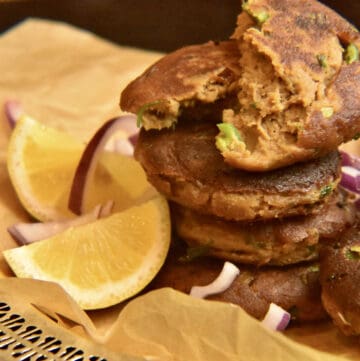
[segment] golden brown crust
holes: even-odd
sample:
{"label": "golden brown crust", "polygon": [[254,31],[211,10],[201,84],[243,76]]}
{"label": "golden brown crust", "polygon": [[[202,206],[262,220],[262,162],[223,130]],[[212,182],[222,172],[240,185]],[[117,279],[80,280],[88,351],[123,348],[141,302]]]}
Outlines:
{"label": "golden brown crust", "polygon": [[322,299],[325,308],[335,323],[345,335],[360,335],[360,291],[359,287],[360,279],[360,223],[358,222],[354,227],[349,229],[342,237],[340,241],[335,241],[324,244],[321,250],[320,264],[321,268],[320,275],[320,279],[322,287]]}
{"label": "golden brown crust", "polygon": [[[208,299],[236,304],[240,306],[251,315],[259,319],[263,319],[271,302],[275,303],[292,313],[293,319],[301,322],[321,320],[327,317],[320,300],[320,289],[318,279],[318,266],[311,263],[297,266],[281,267],[273,267],[257,269],[239,264],[240,274],[226,291],[217,295],[208,297]],[[223,265],[222,261],[205,257],[195,259],[189,262],[178,261],[180,257],[185,255],[185,250],[182,244],[176,243],[172,248],[165,264],[149,287],[151,289],[166,287],[174,288],[185,293],[189,293],[192,286],[200,286],[210,284],[219,274]]]}
{"label": "golden brown crust", "polygon": [[[310,0],[249,0],[244,7],[245,11],[240,14],[237,28],[232,38],[236,40],[185,47],[165,56],[129,85],[122,94],[121,103],[123,110],[142,113],[144,129],[157,129],[168,128],[184,120],[196,122],[212,114],[216,121],[233,124],[239,132],[241,139],[240,143],[220,149],[224,158],[231,166],[250,171],[266,171],[309,160],[322,156],[360,133],[360,61],[349,64],[344,60],[344,50],[351,42],[360,48],[360,35],[352,26],[336,13],[316,1]],[[263,21],[259,24],[258,15],[263,14]]]}
{"label": "golden brown crust", "polygon": [[[239,131],[244,143],[243,147],[221,150],[225,160],[232,166],[253,171],[263,171],[322,156],[342,143],[351,140],[360,130],[360,90],[359,83],[360,64],[358,60],[349,65],[344,59],[345,48],[351,43],[360,46],[360,35],[352,26],[337,14],[318,2],[310,0],[249,0],[244,7],[244,12],[239,16],[238,27],[233,36],[239,42],[241,72],[239,80],[239,94],[240,112],[227,113],[223,120],[234,125]],[[260,25],[259,21],[259,13],[264,20]]]}
{"label": "golden brown crust", "polygon": [[260,265],[268,264],[275,265],[284,265],[293,264],[304,261],[316,260],[318,258],[319,242],[331,239],[338,239],[344,231],[354,223],[355,217],[355,209],[347,203],[345,194],[334,194],[329,202],[321,207],[316,215],[301,216],[288,218],[254,222],[245,222],[227,221],[221,218],[202,214],[172,203],[173,224],[178,235],[192,247],[197,246],[205,247],[210,255],[226,260],[249,264]]}
{"label": "golden brown crust", "polygon": [[[227,219],[248,220],[259,218],[267,219],[298,214],[308,214],[313,212],[313,207],[326,200],[337,183],[340,176],[340,159],[337,151],[322,158],[303,164],[296,164],[290,167],[264,173],[251,173],[233,168],[226,164],[215,147],[213,139],[217,131],[216,125],[208,123],[198,123],[194,124],[183,122],[175,130],[147,131],[142,130],[135,151],[135,156],[143,166],[149,179],[157,189],[170,199],[178,203],[204,213],[216,215]],[[328,187],[328,192],[324,192],[324,187]]]}
{"label": "golden brown crust", "polygon": [[[181,112],[180,106],[188,106],[187,102],[196,101],[210,103],[224,97],[238,76],[239,68],[238,62],[239,51],[235,41],[224,41],[218,43],[210,42],[199,45],[187,46],[165,56],[149,68],[140,76],[129,84],[121,94],[120,107],[125,111],[136,113],[146,104],[161,101],[155,105],[160,125],[148,124],[149,128],[160,128],[171,125]],[[143,117],[145,127],[147,127],[146,112]],[[168,125],[164,125],[167,121],[169,117],[173,121]]]}
{"label": "golden brown crust", "polygon": [[327,91],[327,97],[330,99],[335,99],[338,103],[337,111],[330,117],[324,117],[320,109],[315,109],[310,113],[302,131],[298,135],[298,145],[304,148],[318,149],[318,154],[323,153],[335,148],[338,145],[355,137],[360,131],[360,62],[356,62],[349,65],[344,65],[336,76],[334,81],[329,87]]}
{"label": "golden brown crust", "polygon": [[[268,17],[261,25],[256,25],[256,19],[244,29],[243,22],[243,13],[239,18],[239,30],[235,30],[233,38],[243,41],[250,42],[256,46],[258,51],[268,56],[280,77],[283,77],[291,88],[298,92],[303,88],[305,81],[304,76],[312,80],[326,84],[337,72],[343,64],[342,50],[341,46],[352,42],[360,45],[360,35],[354,27],[338,14],[319,2],[311,0],[249,0],[244,8],[246,12],[252,14],[267,13]],[[318,59],[317,55],[324,55],[327,67],[325,71]]]}

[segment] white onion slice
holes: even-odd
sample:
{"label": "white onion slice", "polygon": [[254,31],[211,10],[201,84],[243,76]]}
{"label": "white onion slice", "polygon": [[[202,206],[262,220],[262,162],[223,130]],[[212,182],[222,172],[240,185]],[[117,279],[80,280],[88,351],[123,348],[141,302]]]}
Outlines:
{"label": "white onion slice", "polygon": [[11,235],[20,245],[24,245],[28,244],[48,238],[52,236],[65,230],[70,227],[77,226],[95,221],[97,219],[101,216],[102,207],[103,206],[99,205],[94,208],[92,212],[83,215],[72,219],[60,221],[54,221],[42,223],[20,223],[13,225],[8,228],[8,231]]}
{"label": "white onion slice", "polygon": [[281,331],[285,329],[288,325],[291,319],[291,317],[290,313],[286,311],[279,306],[273,303],[271,303],[269,307],[269,309],[262,322],[263,325],[268,328],[275,331]]}
{"label": "white onion slice", "polygon": [[204,286],[194,286],[191,288],[190,295],[196,298],[204,298],[210,295],[224,292],[225,290],[229,288],[237,276],[239,275],[240,271],[235,265],[229,262],[225,262],[222,270],[218,276],[213,282],[208,285]]}
{"label": "white onion slice", "polygon": [[69,199],[69,209],[77,214],[81,214],[84,212],[83,205],[83,200],[84,196],[87,192],[92,180],[99,158],[108,141],[117,131],[121,130],[127,132],[133,130],[134,125],[136,126],[136,115],[125,115],[120,117],[112,119],[107,122],[97,131],[88,144],[85,149],[75,172]]}
{"label": "white onion slice", "polygon": [[351,166],[342,166],[341,171],[342,169],[342,174],[340,184],[343,187],[351,191],[356,193],[360,193],[360,170],[357,169]]}
{"label": "white onion slice", "polygon": [[4,103],[4,109],[6,117],[11,128],[14,128],[18,120],[24,113],[23,109],[19,101],[13,100],[9,100]]}

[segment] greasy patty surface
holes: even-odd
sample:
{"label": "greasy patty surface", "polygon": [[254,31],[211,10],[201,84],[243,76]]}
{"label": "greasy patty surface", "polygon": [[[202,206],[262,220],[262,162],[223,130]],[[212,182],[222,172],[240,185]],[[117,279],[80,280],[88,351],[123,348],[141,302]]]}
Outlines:
{"label": "greasy patty surface", "polygon": [[135,156],[143,166],[151,183],[170,200],[203,213],[211,214],[228,219],[241,220],[265,219],[295,215],[312,213],[319,204],[327,200],[338,182],[340,175],[340,160],[338,152],[333,152],[319,159],[268,172],[258,173],[246,172],[232,167],[226,164],[214,144],[214,138],[217,132],[217,128],[214,124],[206,122],[199,122],[195,124],[188,122],[180,122],[174,130],[169,129],[145,131],[141,130],[135,151]]}
{"label": "greasy patty surface", "polygon": [[[210,43],[183,48],[166,56],[147,70],[124,90],[121,97],[122,110],[140,114],[145,129],[170,127],[185,118],[195,122],[211,111],[214,103],[218,104],[219,122],[223,122],[227,127],[233,127],[231,140],[226,132],[219,131],[217,137],[226,141],[216,143],[226,162],[235,167],[251,171],[265,171],[316,158],[322,156],[360,133],[360,63],[358,59],[360,36],[356,29],[336,13],[315,0],[248,0],[243,7],[244,11],[240,14],[232,42]],[[191,117],[186,117],[184,113],[189,113]]]}
{"label": "greasy patty surface", "polygon": [[334,239],[338,239],[343,231],[354,223],[355,213],[353,206],[347,203],[345,197],[341,194],[334,194],[329,202],[321,206],[319,212],[315,215],[291,217],[280,219],[252,222],[227,221],[215,216],[204,215],[179,205],[172,204],[172,222],[179,237],[186,241],[192,247],[204,247],[209,255],[226,260],[249,264],[262,265],[266,264],[277,265],[284,265],[318,259],[319,243]]}
{"label": "greasy patty surface", "polygon": [[143,126],[147,129],[153,128],[158,129],[171,126],[182,112],[184,108],[191,108],[202,103],[209,104],[223,98],[232,91],[233,86],[238,77],[239,71],[239,50],[235,40],[216,43],[212,42],[184,47],[162,58],[148,69],[125,88],[121,95],[120,105],[123,110],[134,113],[141,111]]}
{"label": "greasy patty surface", "polygon": [[[311,321],[324,319],[326,315],[321,303],[320,294],[320,288],[318,280],[318,266],[314,263],[309,263],[298,266],[261,268],[250,268],[249,266],[239,265],[240,274],[228,289],[219,294],[207,297],[208,299],[233,303],[241,306],[247,313],[261,320],[265,315],[271,302],[275,303],[292,313],[293,318],[299,321]],[[170,287],[189,294],[192,286],[200,286],[209,284],[218,276],[223,266],[224,261],[203,257],[197,258],[191,261],[181,260],[185,253],[184,247],[180,243],[176,243],[172,248],[165,264],[150,286],[151,289]]]}
{"label": "greasy patty surface", "polygon": [[322,298],[324,306],[336,325],[347,335],[360,335],[360,291],[359,287],[360,281],[360,223],[358,222],[354,227],[349,229],[338,242],[325,243],[321,251],[320,263],[321,269],[320,277],[322,288]]}

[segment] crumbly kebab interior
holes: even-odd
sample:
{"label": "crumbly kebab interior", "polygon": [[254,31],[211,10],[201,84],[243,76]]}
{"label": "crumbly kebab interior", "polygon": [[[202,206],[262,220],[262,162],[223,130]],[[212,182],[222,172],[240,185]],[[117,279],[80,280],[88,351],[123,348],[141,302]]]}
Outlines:
{"label": "crumbly kebab interior", "polygon": [[[339,39],[334,33],[328,31],[329,21],[325,14],[308,12],[300,13],[297,6],[286,15],[283,8],[275,8],[276,1],[268,2],[255,1],[243,4],[244,10],[238,18],[239,26],[232,37],[239,41],[241,74],[238,83],[239,89],[238,94],[239,110],[225,109],[223,116],[223,123],[234,125],[239,133],[239,143],[220,150],[229,163],[237,167],[252,170],[260,170],[280,167],[299,160],[303,160],[314,156],[314,149],[304,149],[297,144],[299,134],[306,125],[306,119],[315,110],[329,111],[326,117],[339,108],[338,99],[329,99],[326,91],[343,63],[343,49]],[[292,42],[296,47],[289,47]]]}
{"label": "crumbly kebab interior", "polygon": [[239,75],[239,50],[235,41],[228,40],[217,43],[211,42],[199,45],[188,46],[177,50],[163,57],[127,86],[122,93],[120,103],[122,110],[138,114],[138,122],[145,130],[169,128],[174,127],[181,117],[194,120],[207,118],[221,122],[221,113],[224,108],[233,107],[233,102],[236,98],[236,81]]}
{"label": "crumbly kebab interior", "polygon": [[[147,70],[144,75],[135,81],[134,90],[145,89],[143,96],[136,95],[138,105],[130,104],[131,91],[125,90],[121,105],[124,110],[137,112],[139,120],[146,130],[174,127],[176,123],[185,119],[195,122],[204,118],[218,124],[219,132],[214,141],[226,162],[237,168],[252,171],[265,171],[316,158],[337,148],[342,142],[350,140],[360,132],[360,100],[360,87],[355,85],[360,79],[359,45],[360,35],[350,24],[333,11],[314,1],[281,0],[249,0],[243,4],[243,10],[238,19],[238,24],[231,41],[184,48],[166,56],[157,64]],[[171,65],[175,68],[163,74],[168,82],[156,83],[159,74]],[[150,80],[155,84],[149,85]]]}

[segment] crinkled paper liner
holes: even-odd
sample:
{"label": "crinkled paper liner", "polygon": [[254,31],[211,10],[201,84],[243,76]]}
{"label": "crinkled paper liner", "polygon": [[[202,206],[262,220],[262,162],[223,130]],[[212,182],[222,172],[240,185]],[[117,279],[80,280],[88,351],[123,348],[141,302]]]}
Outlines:
{"label": "crinkled paper liner", "polygon": [[[139,359],[228,361],[237,360],[272,361],[311,360],[358,360],[360,356],[360,347],[357,339],[343,337],[330,323],[316,324],[292,328],[284,334],[269,331],[238,307],[230,304],[195,299],[170,289],[154,291],[130,301],[125,305],[117,305],[104,310],[85,312],[56,284],[32,280],[14,278],[4,259],[0,255],[0,301],[9,304],[12,309],[22,312],[34,324],[38,323],[60,337],[76,342],[84,348],[94,348],[107,354],[107,360],[126,360]],[[30,19],[0,36],[0,104],[9,99],[20,99],[28,113],[38,120],[68,132],[82,140],[87,140],[104,121],[119,114],[118,102],[121,89],[162,54],[124,47],[116,46],[89,33],[61,23]],[[30,220],[17,200],[6,171],[6,150],[10,129],[1,113],[0,127],[0,233],[2,250],[17,246],[7,233],[6,228],[16,222]],[[353,150],[357,143],[348,146]]]}

